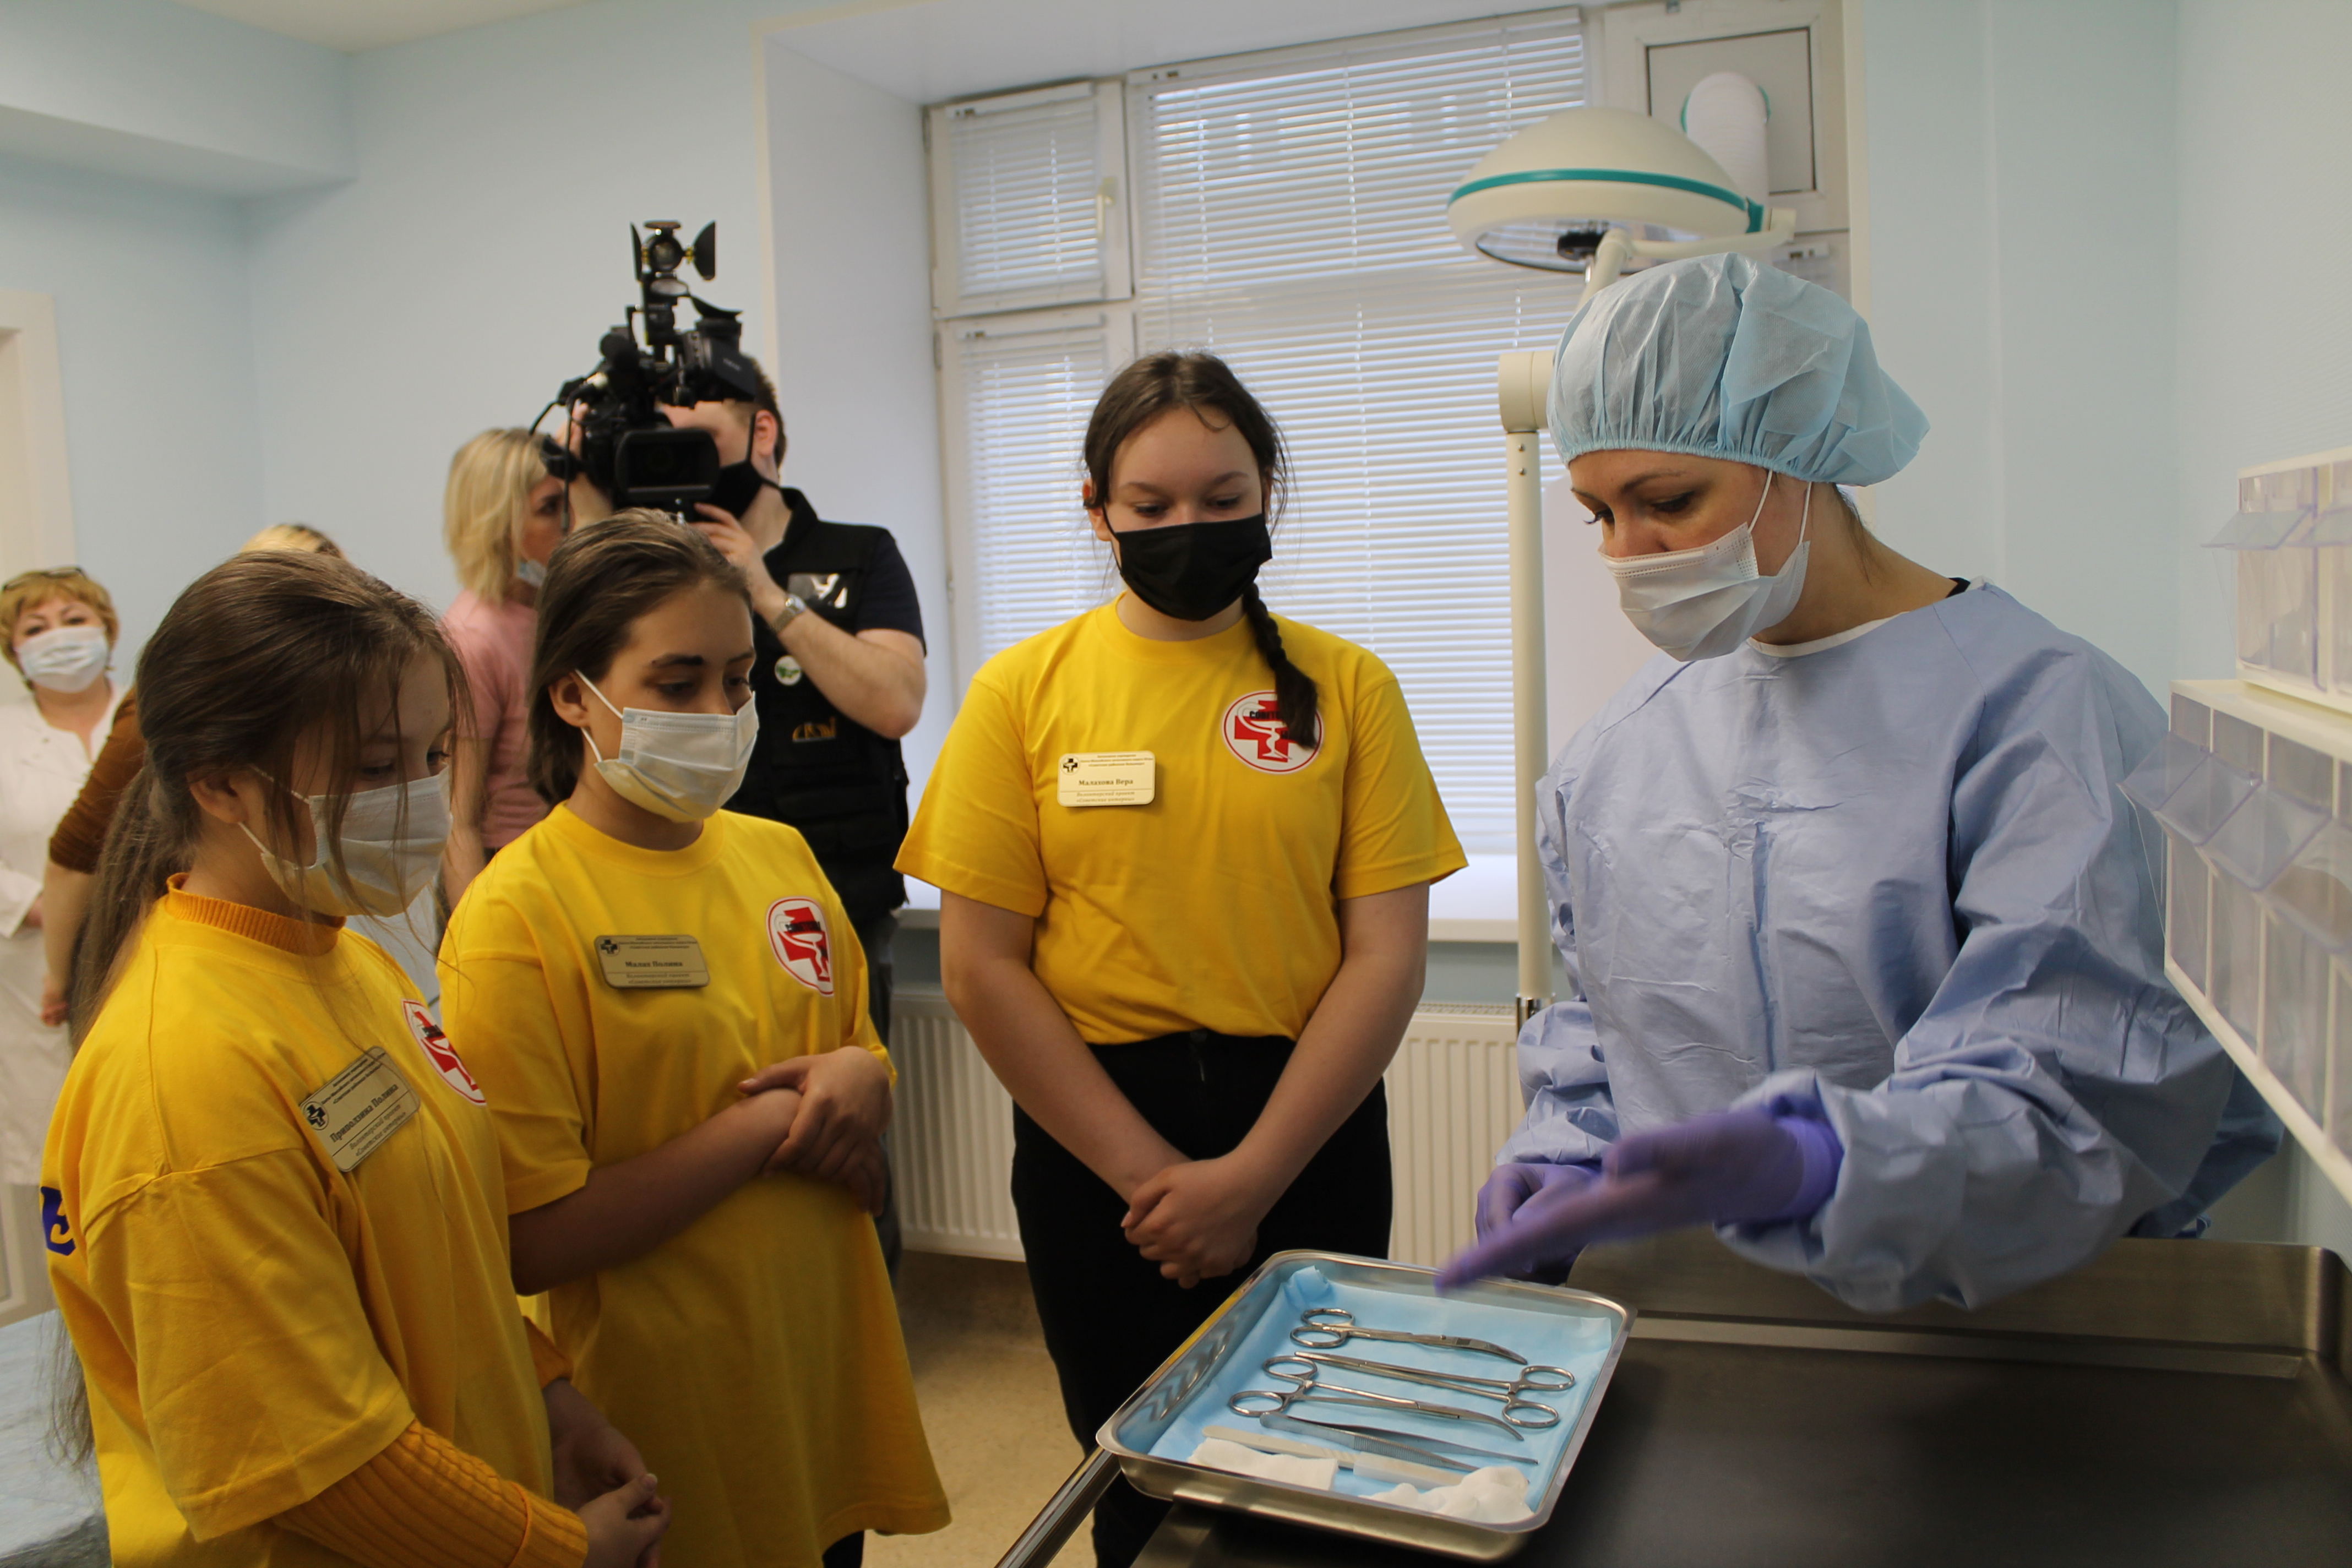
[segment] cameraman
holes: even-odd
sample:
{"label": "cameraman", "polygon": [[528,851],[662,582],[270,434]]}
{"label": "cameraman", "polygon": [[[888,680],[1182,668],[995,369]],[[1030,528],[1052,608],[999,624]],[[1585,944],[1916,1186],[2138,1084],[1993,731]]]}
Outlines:
{"label": "cameraman", "polygon": [[[780,485],[785,437],[773,386],[762,371],[756,400],[712,399],[661,410],[673,426],[709,432],[723,465],[713,500],[698,505],[693,521],[749,580],[756,622],[752,682],[761,731],[749,771],[728,809],[784,822],[803,833],[856,928],[870,973],[869,1010],[886,1044],[888,1040],[895,912],[906,900],[905,884],[892,865],[908,824],[906,773],[898,742],[919,721],[927,691],[926,647],[915,584],[892,535],[884,528],[824,521],[801,491]],[[900,1248],[895,1201],[878,1220],[884,1253],[895,1277]]]}

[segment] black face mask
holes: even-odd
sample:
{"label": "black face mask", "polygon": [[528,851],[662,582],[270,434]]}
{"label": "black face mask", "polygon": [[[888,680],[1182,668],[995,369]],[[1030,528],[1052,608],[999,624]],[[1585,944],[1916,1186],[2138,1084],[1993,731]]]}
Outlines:
{"label": "black face mask", "polygon": [[1176,620],[1199,621],[1212,617],[1233,603],[1255,579],[1258,569],[1273,554],[1264,512],[1244,520],[1181,524],[1131,531],[1115,531],[1120,576],[1145,605]]}
{"label": "black face mask", "polygon": [[748,460],[720,467],[715,478],[709,502],[741,521],[764,487],[781,488],[760,473],[752,462]]}

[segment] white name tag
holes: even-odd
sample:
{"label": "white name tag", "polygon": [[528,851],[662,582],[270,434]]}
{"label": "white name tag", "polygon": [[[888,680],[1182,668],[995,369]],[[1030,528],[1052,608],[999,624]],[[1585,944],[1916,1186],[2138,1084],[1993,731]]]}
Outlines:
{"label": "white name tag", "polygon": [[417,1112],[418,1101],[407,1081],[392,1064],[384,1048],[375,1047],[301,1102],[301,1113],[341,1172],[350,1173]]}
{"label": "white name tag", "polygon": [[1057,798],[1064,806],[1093,806],[1150,804],[1155,796],[1155,755],[1148,751],[1065,754],[1057,767]]}
{"label": "white name tag", "polygon": [[614,934],[596,937],[593,945],[605,982],[615,988],[693,988],[706,986],[710,977],[697,938],[685,934]]}

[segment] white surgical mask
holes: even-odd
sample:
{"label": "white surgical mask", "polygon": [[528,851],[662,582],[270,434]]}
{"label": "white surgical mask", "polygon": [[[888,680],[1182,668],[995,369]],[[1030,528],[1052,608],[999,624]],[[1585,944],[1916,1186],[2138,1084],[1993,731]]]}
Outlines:
{"label": "white surgical mask", "polygon": [[748,770],[759,728],[755,701],[748,700],[732,714],[687,713],[615,708],[583,673],[582,682],[623,721],[618,756],[605,760],[586,728],[581,730],[599,773],[621,797],[668,820],[683,822],[710,817],[737,792]]}
{"label": "white surgical mask", "polygon": [[1602,563],[1617,582],[1622,607],[1632,624],[1656,646],[1680,661],[1717,658],[1789,616],[1801,598],[1809,551],[1808,529],[1811,485],[1807,484],[1799,542],[1778,574],[1767,577],[1758,571],[1752,531],[1769,493],[1772,475],[1769,471],[1755,514],[1747,522],[1706,545],[1686,550],[1620,558],[1602,555]]}
{"label": "white surgical mask", "polygon": [[442,776],[436,776],[357,792],[347,796],[340,834],[343,864],[339,877],[327,852],[331,795],[303,797],[312,823],[314,847],[311,864],[298,867],[272,851],[247,827],[244,831],[260,851],[264,868],[289,899],[320,915],[391,917],[404,911],[431,881],[438,867],[451,823]]}
{"label": "white surgical mask", "polygon": [[547,576],[547,568],[544,563],[527,558],[518,558],[515,564],[513,576],[518,583],[536,589],[543,585]]}
{"label": "white surgical mask", "polygon": [[103,627],[89,625],[61,626],[28,637],[16,651],[26,677],[37,685],[68,693],[83,691],[100,677],[110,656],[110,645]]}

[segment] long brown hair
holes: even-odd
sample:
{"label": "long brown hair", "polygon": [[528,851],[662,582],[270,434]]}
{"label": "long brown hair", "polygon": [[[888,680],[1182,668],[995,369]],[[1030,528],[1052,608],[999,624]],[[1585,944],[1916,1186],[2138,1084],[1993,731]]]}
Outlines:
{"label": "long brown hair", "polygon": [[[359,728],[370,697],[381,695],[395,716],[397,689],[409,664],[421,654],[438,662],[457,713],[466,696],[458,664],[429,610],[348,563],[319,553],[267,550],[237,556],[206,573],[180,595],[143,649],[134,675],[146,765],[123,795],[109,831],[72,966],[71,1016],[76,1041],[87,1035],[129,940],[173,873],[184,869],[199,827],[191,783],[242,768],[256,768],[279,782],[293,778],[297,748],[312,736],[323,743],[330,779],[350,781],[367,740]],[[269,794],[268,818],[278,842],[297,841],[304,805],[288,790]],[[320,833],[333,869],[341,872],[341,820],[347,789],[339,786]]]}
{"label": "long brown hair", "polygon": [[[371,697],[382,696],[396,727],[398,689],[408,667],[420,655],[437,661],[457,714],[466,698],[459,666],[433,617],[423,606],[336,556],[275,549],[239,555],[198,578],[174,603],[141,655],[135,678],[146,764],[121,798],[109,831],[73,960],[70,1017],[76,1046],[88,1036],[130,942],[173,874],[186,868],[199,826],[191,783],[250,766],[280,782],[293,778],[296,752],[307,740],[321,742],[335,799],[319,827],[331,866],[342,872],[340,834],[346,796],[368,736],[359,729]],[[59,1334],[51,1376],[52,1446],[69,1458],[87,1458],[92,1445],[85,1382],[66,1335]],[[269,793],[268,818],[278,842],[295,841],[304,804],[282,788]]]}
{"label": "long brown hair", "polygon": [[[1258,465],[1269,522],[1278,519],[1286,487],[1286,447],[1274,420],[1223,360],[1207,353],[1162,352],[1134,360],[1113,377],[1098,399],[1084,439],[1083,455],[1096,506],[1107,509],[1111,489],[1111,471],[1118,448],[1134,434],[1166,412],[1179,408],[1220,419],[1239,432]],[[1277,626],[1254,581],[1242,592],[1243,605],[1257,648],[1273,673],[1278,715],[1291,739],[1309,749],[1320,743],[1319,694],[1315,681],[1289,660]]]}
{"label": "long brown hair", "polygon": [[674,594],[707,583],[740,595],[748,608],[751,599],[744,576],[699,531],[652,509],[630,509],[577,531],[553,552],[539,595],[528,720],[528,776],[536,792],[551,806],[570,797],[578,782],[583,748],[580,731],[556,714],[549,689],[555,681],[575,672],[600,680],[628,639],[631,624]]}

